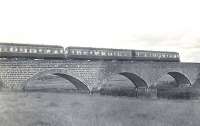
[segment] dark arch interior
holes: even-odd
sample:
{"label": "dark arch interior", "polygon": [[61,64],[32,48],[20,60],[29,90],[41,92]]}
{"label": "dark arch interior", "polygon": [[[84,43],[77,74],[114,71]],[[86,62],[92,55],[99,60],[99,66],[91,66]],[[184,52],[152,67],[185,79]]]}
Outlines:
{"label": "dark arch interior", "polygon": [[122,72],[124,73],[119,73],[119,74],[124,76],[130,80],[132,80],[130,81],[134,83],[132,84],[134,84],[136,88],[143,87],[148,87],[147,84],[142,78],[135,74],[126,72]]}
{"label": "dark arch interior", "polygon": [[40,75],[39,76],[33,79],[26,84],[24,88],[25,91],[58,91],[74,91],[79,90],[79,92],[89,92],[89,88],[82,82],[76,78],[72,76],[66,74],[60,73],[54,73],[50,74]]}
{"label": "dark arch interior", "polygon": [[178,72],[169,72],[168,74],[174,78],[177,84],[177,86],[187,85],[191,85],[190,81],[188,79],[185,75]]}
{"label": "dark arch interior", "polygon": [[157,83],[157,87],[164,87],[168,88],[172,87],[170,88],[177,87],[182,87],[180,86],[187,87],[191,85],[191,84],[187,77],[183,74],[178,72],[170,72],[160,78],[159,82]]}
{"label": "dark arch interior", "polygon": [[88,87],[83,83],[79,80],[71,76],[66,74],[57,73],[53,74],[68,80],[69,81],[75,86],[77,86],[75,87],[79,90],[88,90],[89,91]]}

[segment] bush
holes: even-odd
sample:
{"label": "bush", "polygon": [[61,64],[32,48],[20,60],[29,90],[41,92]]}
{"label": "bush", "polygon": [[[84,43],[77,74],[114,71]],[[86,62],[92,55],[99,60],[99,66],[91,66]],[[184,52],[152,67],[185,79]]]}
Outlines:
{"label": "bush", "polygon": [[135,89],[120,88],[113,88],[115,89],[111,88],[103,88],[101,89],[100,90],[100,94],[103,95],[119,96],[123,96],[136,97],[137,94]]}
{"label": "bush", "polygon": [[177,88],[161,89],[157,89],[157,96],[160,98],[177,99],[194,99],[199,97],[200,95],[199,90],[200,92],[200,90],[190,87],[186,87],[184,88]]}

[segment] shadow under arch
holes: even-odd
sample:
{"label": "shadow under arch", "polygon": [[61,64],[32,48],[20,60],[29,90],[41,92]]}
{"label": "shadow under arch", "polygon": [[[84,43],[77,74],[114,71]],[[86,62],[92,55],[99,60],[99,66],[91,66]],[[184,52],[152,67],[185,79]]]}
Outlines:
{"label": "shadow under arch", "polygon": [[119,73],[119,74],[124,76],[130,80],[135,86],[136,88],[143,87],[147,88],[148,86],[146,82],[143,80],[145,79],[143,79],[139,76],[133,73],[125,72],[121,72],[123,73]]}
{"label": "shadow under arch", "polygon": [[55,73],[53,74],[68,80],[69,81],[79,90],[85,90],[89,91],[89,89],[84,83],[72,76],[65,74],[59,73]]}
{"label": "shadow under arch", "polygon": [[72,75],[69,75],[69,74],[57,71],[53,72],[55,71],[51,72],[53,71],[43,71],[45,72],[41,72],[35,75],[29,79],[24,83],[23,90],[25,91],[29,90],[30,82],[31,82],[40,77],[47,75],[54,75],[64,79],[70,82],[75,86],[77,90],[80,90],[85,91],[89,93],[90,91],[86,84],[84,83],[83,82]]}
{"label": "shadow under arch", "polygon": [[178,87],[183,85],[184,87],[184,85],[191,86],[191,82],[189,81],[188,77],[186,77],[183,73],[177,72],[168,72],[168,76],[169,75],[174,78],[176,82]]}
{"label": "shadow under arch", "polygon": [[173,72],[169,72],[161,76],[157,81],[155,85],[152,85],[158,88],[171,88],[186,87],[190,87],[191,85],[191,83],[187,76],[183,73],[179,72],[171,71]]}

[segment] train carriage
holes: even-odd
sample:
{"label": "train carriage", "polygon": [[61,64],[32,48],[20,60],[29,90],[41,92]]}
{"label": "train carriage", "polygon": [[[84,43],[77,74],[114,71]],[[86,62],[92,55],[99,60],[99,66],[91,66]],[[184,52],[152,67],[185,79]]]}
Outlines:
{"label": "train carriage", "polygon": [[115,49],[97,48],[85,47],[69,47],[65,48],[65,54],[66,58],[73,59],[77,59],[100,60],[126,60],[145,61],[155,61],[172,62],[180,62],[179,53],[175,52],[171,52],[155,51],[136,50]]}
{"label": "train carriage", "polygon": [[153,51],[137,50],[133,50],[132,53],[133,59],[137,60],[141,60],[156,61],[162,61],[175,62],[179,62],[180,60],[179,53],[175,52],[169,52],[157,51]]}
{"label": "train carriage", "polygon": [[66,59],[97,60],[120,60],[147,61],[151,61],[172,62],[180,62],[180,60],[179,53],[175,52],[152,51],[141,50],[137,50],[117,49],[101,48],[81,47],[68,47],[64,49],[62,46],[50,45],[43,45],[25,44],[5,43],[0,43],[0,58],[17,58],[38,59]]}
{"label": "train carriage", "polygon": [[41,45],[29,44],[25,44],[7,43],[0,43],[0,58],[25,58],[42,59],[46,59],[50,58],[57,59],[64,58],[64,48],[62,46],[50,45]]}
{"label": "train carriage", "polygon": [[66,58],[73,59],[80,59],[97,60],[131,60],[132,56],[132,54],[131,50],[115,49],[98,48],[84,47],[67,47],[66,49],[65,47],[65,52]]}

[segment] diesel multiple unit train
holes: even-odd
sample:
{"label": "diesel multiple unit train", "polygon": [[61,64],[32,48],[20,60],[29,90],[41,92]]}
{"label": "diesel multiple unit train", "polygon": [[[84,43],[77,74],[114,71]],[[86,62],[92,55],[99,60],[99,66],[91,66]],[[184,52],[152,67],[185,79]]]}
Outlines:
{"label": "diesel multiple unit train", "polygon": [[85,47],[68,47],[64,49],[62,46],[48,45],[40,45],[26,44],[6,43],[0,43],[0,58],[21,58],[42,59],[69,59],[90,60],[138,60],[157,61],[176,62],[180,62],[179,53],[175,52],[151,51],[139,50],[118,49],[97,48]]}

